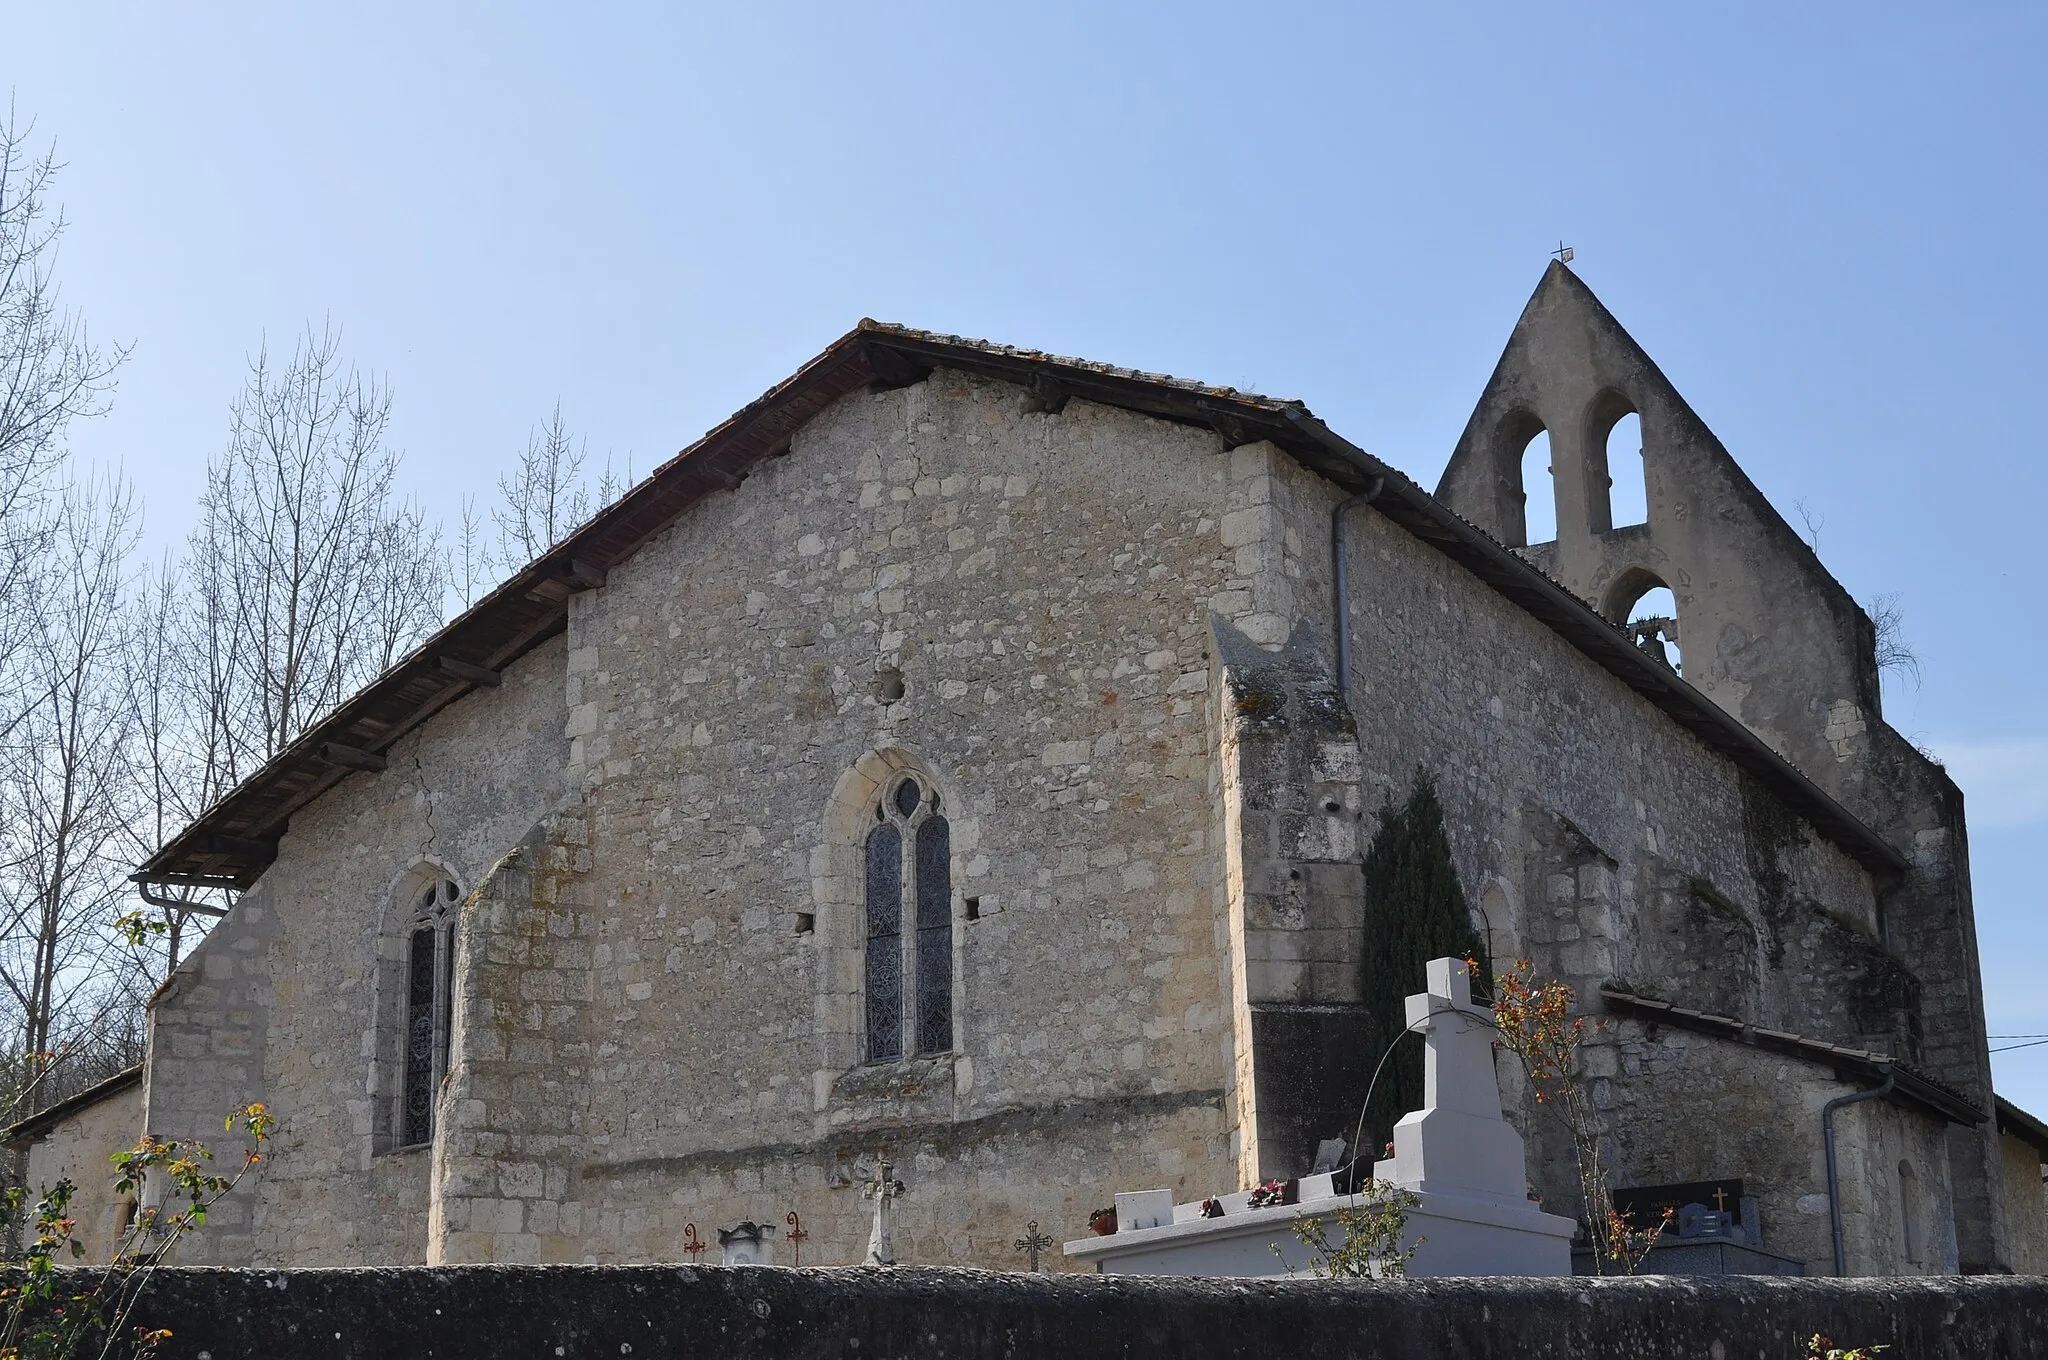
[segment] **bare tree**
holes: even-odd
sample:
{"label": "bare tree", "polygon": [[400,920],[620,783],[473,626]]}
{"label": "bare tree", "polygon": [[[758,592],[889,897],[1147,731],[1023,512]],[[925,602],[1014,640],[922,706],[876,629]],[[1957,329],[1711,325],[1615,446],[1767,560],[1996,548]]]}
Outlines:
{"label": "bare tree", "polygon": [[[11,656],[34,626],[33,596],[22,589],[32,574],[26,568],[48,546],[52,529],[48,513],[53,477],[65,453],[64,434],[71,420],[105,412],[115,372],[127,351],[93,343],[82,319],[61,307],[53,271],[65,219],[47,205],[46,196],[61,167],[52,153],[31,151],[32,126],[23,124],[11,104],[0,126],[0,657]],[[5,733],[35,699],[10,687],[22,675],[7,667],[0,677],[0,735]]]}
{"label": "bare tree", "polygon": [[[37,700],[21,714],[0,759],[0,988],[13,1033],[8,1048],[20,1086],[12,1099],[52,1097],[47,1078],[61,1063],[85,1073],[79,1055],[104,1050],[109,1033],[137,1034],[148,979],[138,959],[119,945],[114,927],[132,847],[134,725],[127,700],[129,562],[140,518],[128,487],[104,481],[68,489],[58,503],[49,550],[33,582],[43,605],[16,661]],[[118,1044],[111,1057],[131,1061],[140,1053]]]}
{"label": "bare tree", "polygon": [[207,653],[218,660],[219,674],[203,705],[222,732],[228,783],[274,754],[431,631],[439,622],[444,589],[437,531],[429,531],[416,507],[395,501],[397,454],[385,445],[390,409],[389,392],[343,362],[336,331],[307,331],[282,369],[260,351],[234,409],[229,450],[211,466],[191,559]]}
{"label": "bare tree", "polygon": [[468,608],[490,588],[492,577],[490,547],[484,540],[482,522],[477,513],[474,494],[464,496],[456,548],[451,556],[448,573],[451,588],[459,596],[462,609]]}
{"label": "bare tree", "polygon": [[[188,588],[168,553],[156,571],[142,573],[132,597],[125,699],[134,735],[135,808],[129,822],[132,861],[143,860],[231,788],[225,716],[228,672],[217,636],[206,628],[204,603],[220,594],[203,580]],[[161,927],[139,928],[130,933],[130,944],[151,954],[153,975],[167,979],[183,955],[195,918],[190,911],[163,907]],[[172,899],[218,908],[229,905],[220,892],[183,886],[167,890]]]}
{"label": "bare tree", "polygon": [[581,475],[587,452],[586,441],[568,432],[558,401],[545,424],[533,431],[514,471],[497,482],[502,504],[491,513],[498,530],[496,564],[503,575],[518,571],[561,540],[591,515],[590,497]]}
{"label": "bare tree", "polygon": [[61,167],[51,150],[32,150],[33,129],[10,106],[0,121],[0,1120],[9,1121],[139,1053],[139,994],[128,956],[109,947],[107,894],[120,891],[116,844],[123,829],[125,730],[112,697],[124,642],[121,591],[136,518],[132,496],[121,486],[63,489],[67,429],[73,420],[104,414],[125,348],[95,343],[81,318],[62,306],[54,271],[66,220],[47,200]]}

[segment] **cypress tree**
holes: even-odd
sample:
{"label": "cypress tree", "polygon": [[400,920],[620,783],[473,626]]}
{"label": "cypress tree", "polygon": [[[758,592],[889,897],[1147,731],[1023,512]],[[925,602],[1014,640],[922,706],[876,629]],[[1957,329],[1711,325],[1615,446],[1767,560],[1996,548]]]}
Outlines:
{"label": "cypress tree", "polygon": [[1406,1024],[1405,997],[1425,989],[1427,961],[1446,956],[1479,960],[1474,992],[1490,992],[1491,962],[1474,927],[1445,833],[1443,811],[1433,780],[1419,766],[1407,801],[1397,809],[1390,798],[1379,813],[1379,825],[1364,859],[1365,912],[1361,966],[1362,997],[1370,1019],[1371,1061],[1377,1065],[1389,1045],[1399,1043],[1381,1071],[1365,1116],[1366,1143],[1359,1151],[1376,1158],[1399,1118],[1423,1102],[1423,1045],[1419,1037],[1400,1038]]}

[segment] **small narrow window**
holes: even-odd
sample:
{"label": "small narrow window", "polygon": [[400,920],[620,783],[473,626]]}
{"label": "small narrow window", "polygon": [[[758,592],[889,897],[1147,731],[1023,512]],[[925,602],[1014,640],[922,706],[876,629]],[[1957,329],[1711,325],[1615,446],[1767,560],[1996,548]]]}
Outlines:
{"label": "small narrow window", "polygon": [[867,843],[866,898],[867,936],[865,966],[866,980],[867,1055],[870,1061],[892,1060],[901,1056],[902,952],[902,836],[896,825],[886,821],[870,833]]}
{"label": "small narrow window", "polygon": [[431,1138],[435,1044],[436,932],[426,927],[413,931],[410,942],[403,1141],[409,1144],[428,1142]]}
{"label": "small narrow window", "polygon": [[949,829],[945,818],[933,812],[917,831],[916,878],[917,910],[917,1044],[919,1053],[945,1052],[952,1048],[952,983],[953,979]]}
{"label": "small narrow window", "polygon": [[405,1015],[402,1038],[399,1124],[401,1145],[415,1145],[432,1141],[435,1097],[446,1068],[452,1014],[453,974],[453,927],[459,890],[452,881],[443,880],[426,888],[416,902],[406,944]]}

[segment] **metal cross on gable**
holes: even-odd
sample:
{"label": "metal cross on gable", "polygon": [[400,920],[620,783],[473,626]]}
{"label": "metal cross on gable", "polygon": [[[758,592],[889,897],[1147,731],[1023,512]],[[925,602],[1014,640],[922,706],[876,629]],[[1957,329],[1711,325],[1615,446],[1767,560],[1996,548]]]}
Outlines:
{"label": "metal cross on gable", "polygon": [[1574,258],[1574,250],[1561,240],[1558,248],[1550,253],[1561,263],[1569,264]]}
{"label": "metal cross on gable", "polygon": [[1014,1248],[1028,1255],[1029,1263],[1029,1270],[1035,1273],[1041,1271],[1040,1258],[1042,1251],[1053,1244],[1053,1239],[1039,1231],[1039,1224],[1037,1220],[1031,1220],[1027,1225],[1027,1235],[1015,1241]]}

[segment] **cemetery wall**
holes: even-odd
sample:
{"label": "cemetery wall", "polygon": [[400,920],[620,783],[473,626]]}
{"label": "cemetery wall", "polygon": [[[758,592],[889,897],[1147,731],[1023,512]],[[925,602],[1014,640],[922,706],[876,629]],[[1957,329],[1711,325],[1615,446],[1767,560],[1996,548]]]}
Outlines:
{"label": "cemetery wall", "polygon": [[[870,1210],[859,1189],[886,1153],[906,1183],[897,1245],[904,1258],[1010,1266],[1031,1220],[1055,1238],[1081,1235],[1088,1211],[1135,1184],[1199,1194],[1236,1186],[1221,1110],[1231,1067],[1207,703],[1211,611],[1262,637],[1286,636],[1276,559],[1290,548],[1267,504],[1267,456],[1231,454],[1216,435],[1074,400],[1057,414],[1029,410],[1025,390],[944,370],[909,388],[848,396],[797,433],[791,451],[690,511],[572,605],[567,657],[569,777],[580,798],[506,866],[469,941],[434,1223],[435,1260],[679,1260],[686,1229],[801,1216],[805,1261],[854,1261],[864,1252]],[[955,1051],[937,1057],[868,1065],[860,1050],[860,845],[874,819],[868,799],[905,771],[934,785],[951,824]]]}
{"label": "cemetery wall", "polygon": [[164,1272],[154,1278],[137,1318],[172,1331],[163,1360],[265,1355],[321,1360],[498,1357],[772,1355],[781,1360],[839,1360],[847,1355],[969,1360],[1045,1355],[1081,1360],[1284,1360],[1303,1355],[1382,1360],[1635,1360],[1646,1355],[1741,1360],[1795,1360],[1817,1332],[1842,1345],[1883,1345],[1887,1356],[2017,1360],[2038,1355],[2048,1328],[2048,1282],[2037,1277],[1862,1281],[1685,1277],[1622,1279],[1451,1279],[1384,1282],[1259,1281],[1056,1276],[932,1270],[848,1270],[462,1267],[388,1270]]}

